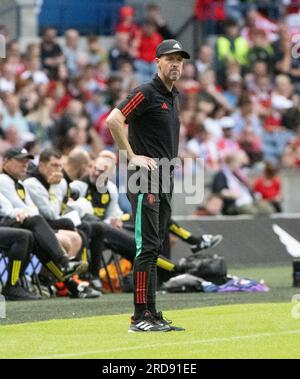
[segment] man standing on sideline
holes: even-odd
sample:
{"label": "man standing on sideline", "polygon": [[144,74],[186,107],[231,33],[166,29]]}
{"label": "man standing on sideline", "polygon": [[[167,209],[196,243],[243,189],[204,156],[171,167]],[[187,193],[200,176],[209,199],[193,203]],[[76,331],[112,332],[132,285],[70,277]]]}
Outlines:
{"label": "man standing on sideline", "polygon": [[[178,92],[174,84],[181,77],[184,59],[190,59],[189,55],[177,40],[165,40],[158,45],[156,52],[156,61],[158,73],[152,81],[138,87],[120,104],[110,114],[106,120],[118,148],[126,154],[129,162],[128,171],[129,184],[127,194],[131,204],[135,223],[135,235],[137,251],[134,263],[134,312],[129,330],[131,332],[184,330],[170,325],[170,321],[164,319],[161,312],[157,312],[156,305],[156,289],[157,273],[156,262],[162,248],[171,214],[171,201],[173,177],[173,172],[164,172],[163,167],[156,165],[158,161],[164,158],[170,161],[177,157],[180,125],[178,115]],[[134,166],[141,171],[141,182],[147,181],[147,186],[136,193],[130,187],[130,176],[137,173],[129,167]],[[171,181],[168,190],[162,188],[162,179],[167,175]],[[124,123],[129,124],[129,138],[127,139],[124,132]],[[149,175],[152,170],[155,175]],[[143,171],[147,173],[143,178]]]}

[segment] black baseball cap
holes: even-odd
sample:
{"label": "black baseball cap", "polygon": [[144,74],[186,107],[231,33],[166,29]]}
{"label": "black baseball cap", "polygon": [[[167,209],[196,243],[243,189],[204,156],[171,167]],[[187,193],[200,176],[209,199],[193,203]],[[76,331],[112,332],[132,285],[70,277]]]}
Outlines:
{"label": "black baseball cap", "polygon": [[14,148],[11,148],[6,151],[5,152],[3,156],[4,159],[24,159],[22,158],[34,159],[34,156],[32,155],[24,148],[12,147]]}
{"label": "black baseball cap", "polygon": [[239,24],[238,20],[237,20],[234,18],[230,17],[226,19],[223,22],[223,26],[226,27],[238,26]]}
{"label": "black baseball cap", "polygon": [[156,52],[156,57],[158,58],[166,54],[177,53],[177,52],[181,54],[183,58],[187,59],[191,59],[189,53],[185,51],[182,47],[181,43],[174,39],[163,40],[157,47]]}

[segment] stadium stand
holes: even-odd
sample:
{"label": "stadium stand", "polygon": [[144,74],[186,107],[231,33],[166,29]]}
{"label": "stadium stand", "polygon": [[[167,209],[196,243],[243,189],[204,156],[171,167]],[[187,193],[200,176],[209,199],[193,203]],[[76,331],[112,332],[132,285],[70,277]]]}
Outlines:
{"label": "stadium stand", "polygon": [[60,34],[64,34],[65,31],[71,28],[75,28],[80,34],[87,35],[91,34],[102,35],[110,35],[114,33],[115,28],[117,21],[116,15],[120,7],[124,4],[124,0],[116,0],[108,2],[104,0],[91,0],[85,3],[79,0],[44,0],[39,17],[39,24],[40,30],[44,27],[51,25],[57,29]]}

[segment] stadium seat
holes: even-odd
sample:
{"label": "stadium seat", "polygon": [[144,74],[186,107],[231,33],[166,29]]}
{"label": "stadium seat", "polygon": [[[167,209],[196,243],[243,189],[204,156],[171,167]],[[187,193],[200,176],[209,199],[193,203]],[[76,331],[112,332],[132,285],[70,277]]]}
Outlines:
{"label": "stadium seat", "polygon": [[108,267],[109,264],[113,264],[115,265],[120,289],[124,288],[124,280],[121,268],[119,262],[120,256],[112,250],[110,249],[106,250],[107,254],[108,253],[106,258],[105,259],[104,254],[101,255],[101,259],[102,267],[104,268],[108,282],[110,289],[112,293],[115,292],[112,279],[109,272]]}
{"label": "stadium seat", "polygon": [[51,25],[58,30],[59,34],[63,34],[68,28],[75,28],[82,34],[86,35],[91,34],[110,35],[114,32],[116,24],[118,20],[117,16],[120,6],[124,5],[124,0],[116,0],[112,2],[109,2],[105,0],[91,0],[88,2],[84,2],[81,0],[44,0],[41,9],[39,16],[39,26],[40,30],[46,26]]}
{"label": "stadium seat", "polygon": [[[29,284],[26,277],[31,277],[32,279],[32,283],[36,285],[41,296],[43,294],[42,293],[38,275],[41,270],[42,266],[41,262],[38,259],[34,254],[31,254],[31,257],[25,271],[25,275],[21,278],[22,285],[27,288],[29,288]],[[4,252],[0,250],[0,280],[1,288],[4,286],[7,280],[8,274],[7,266],[8,262],[8,258],[4,256]]]}
{"label": "stadium seat", "polygon": [[7,259],[0,250],[0,283],[2,288],[6,282],[8,273],[7,270]]}

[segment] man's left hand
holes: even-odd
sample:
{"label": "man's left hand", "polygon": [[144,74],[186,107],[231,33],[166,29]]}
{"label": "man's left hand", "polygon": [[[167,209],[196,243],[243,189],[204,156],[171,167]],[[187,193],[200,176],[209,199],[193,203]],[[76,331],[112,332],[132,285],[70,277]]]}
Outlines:
{"label": "man's left hand", "polygon": [[120,219],[116,218],[111,218],[110,221],[111,226],[116,227],[114,228],[122,229],[123,227],[123,223]]}

